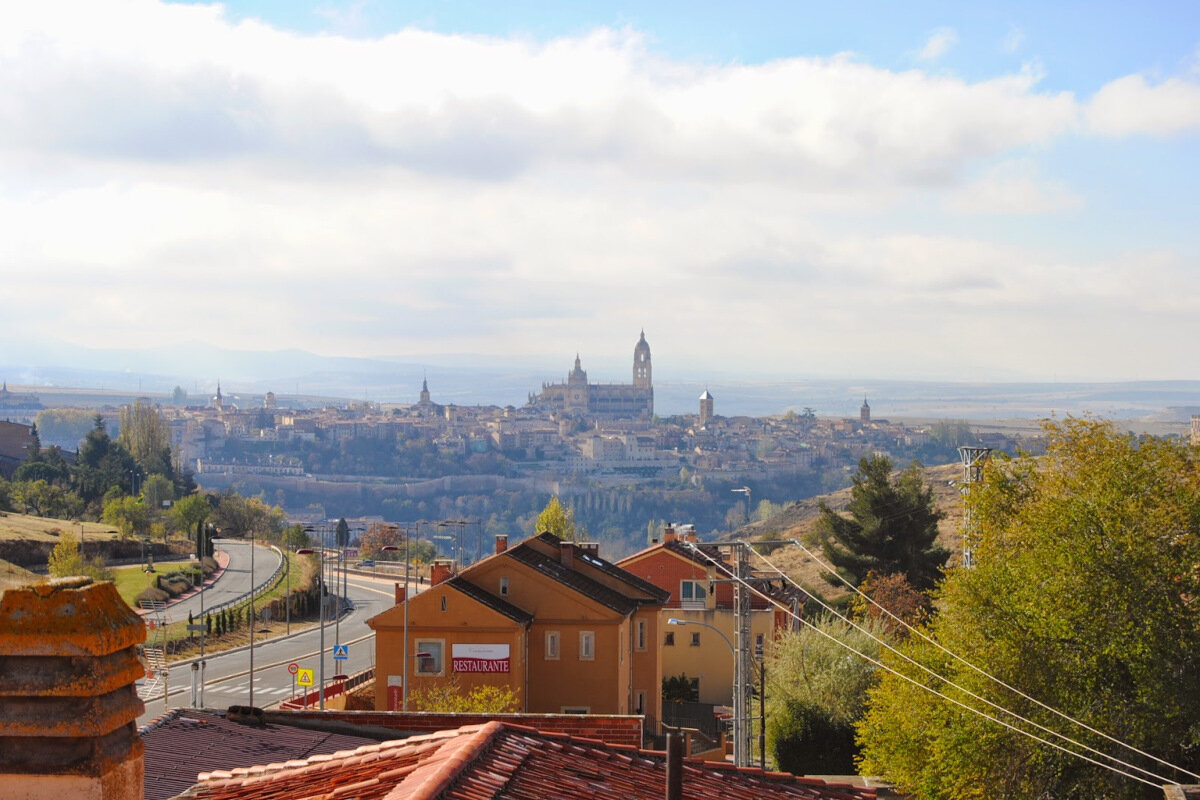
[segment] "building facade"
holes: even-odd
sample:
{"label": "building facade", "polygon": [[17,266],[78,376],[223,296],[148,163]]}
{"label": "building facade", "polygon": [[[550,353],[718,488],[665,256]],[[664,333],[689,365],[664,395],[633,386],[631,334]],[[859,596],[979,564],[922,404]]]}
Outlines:
{"label": "building facade", "polygon": [[499,539],[496,553],[457,574],[436,570],[430,588],[369,620],[376,633],[376,710],[400,708],[404,670],[404,603],[408,604],[409,699],[416,692],[451,684],[464,694],[479,686],[507,687],[519,700],[521,712],[541,713],[644,714],[651,729],[656,729],[661,715],[661,665],[658,646],[660,609],[668,594],[600,558],[594,548],[563,541],[546,532],[508,548]]}
{"label": "building facade", "polygon": [[582,367],[578,353],[573,368],[563,383],[543,384],[541,392],[528,398],[530,405],[558,415],[603,420],[631,419],[636,420],[650,420],[654,413],[651,353],[643,331],[634,349],[632,384],[601,384],[589,383],[587,373]]}

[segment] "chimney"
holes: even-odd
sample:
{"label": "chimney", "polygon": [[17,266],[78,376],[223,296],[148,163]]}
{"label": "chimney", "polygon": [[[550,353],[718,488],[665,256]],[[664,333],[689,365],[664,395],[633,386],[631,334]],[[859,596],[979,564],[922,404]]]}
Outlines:
{"label": "chimney", "polygon": [[676,541],[677,535],[673,524],[668,524],[664,526],[663,537],[663,543],[670,543]]}
{"label": "chimney", "polygon": [[684,542],[696,543],[698,540],[694,524],[690,524],[683,526],[684,536]]}
{"label": "chimney", "polygon": [[145,708],[133,684],[145,674],[137,655],[137,645],[146,639],[145,623],[123,602],[111,582],[93,583],[88,577],[64,578],[0,593],[0,797],[27,798],[67,797],[88,800],[138,800],[144,796],[144,745],[138,736],[136,721]]}
{"label": "chimney", "polygon": [[406,600],[406,588],[401,582],[395,582],[394,586],[395,598],[395,605],[402,605]]}
{"label": "chimney", "polygon": [[682,800],[683,795],[682,786],[683,767],[684,737],[679,733],[668,733],[666,744],[666,765],[665,800]]}
{"label": "chimney", "polygon": [[495,537],[495,553],[500,554],[506,552],[508,537],[506,534],[497,534]]}
{"label": "chimney", "polygon": [[455,574],[455,568],[454,561],[450,559],[436,559],[431,566],[430,575],[430,586],[439,584],[447,580]]}
{"label": "chimney", "polygon": [[560,561],[563,566],[568,569],[573,569],[574,545],[570,542],[563,541],[559,543],[560,551]]}

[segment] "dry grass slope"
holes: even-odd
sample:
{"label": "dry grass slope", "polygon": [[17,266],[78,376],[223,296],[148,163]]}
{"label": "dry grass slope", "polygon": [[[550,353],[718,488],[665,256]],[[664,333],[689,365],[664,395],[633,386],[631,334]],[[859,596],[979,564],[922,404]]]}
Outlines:
{"label": "dry grass slope", "polygon": [[[819,515],[819,503],[823,501],[836,511],[844,511],[850,500],[850,488],[789,504],[783,512],[767,520],[751,524],[736,531],[733,537],[753,540],[766,539],[797,539],[808,544]],[[949,482],[962,480],[962,466],[957,464],[924,468],[925,480],[933,488],[935,505],[944,515],[939,525],[938,542],[952,552],[950,564],[956,564],[960,555],[962,515],[962,500],[958,487]],[[804,587],[813,590],[829,600],[836,600],[847,594],[846,590],[835,587],[822,578],[826,571],[795,545],[785,545],[768,556],[772,562]],[[754,559],[754,567],[764,567],[762,560]],[[810,546],[810,550],[819,554],[819,550]]]}
{"label": "dry grass slope", "polygon": [[[0,541],[24,541],[57,542],[61,534],[68,533],[79,538],[81,522],[33,516],[8,512],[0,512]],[[84,536],[89,540],[114,539],[116,535],[111,526],[102,523],[82,522]]]}

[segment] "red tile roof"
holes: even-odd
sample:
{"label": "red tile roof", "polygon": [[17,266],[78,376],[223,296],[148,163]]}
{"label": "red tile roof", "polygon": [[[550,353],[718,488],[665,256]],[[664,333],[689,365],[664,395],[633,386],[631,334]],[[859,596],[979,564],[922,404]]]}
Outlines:
{"label": "red tile roof", "polygon": [[[508,800],[544,800],[548,798],[619,798],[623,800],[656,800],[663,797],[666,771],[664,753],[619,746],[495,722],[363,747],[353,751],[266,766],[211,773],[181,797],[208,800],[328,800],[341,797],[359,800],[479,800],[502,797]],[[718,798],[768,800],[867,800],[876,797],[874,790],[710,762],[684,761],[683,796],[689,800]]]}
{"label": "red tile roof", "polygon": [[332,753],[378,742],[387,735],[354,735],[347,732],[308,729],[287,724],[248,724],[231,720],[223,713],[203,710],[176,709],[139,731],[145,746],[144,788],[146,800],[163,800],[186,790],[194,784],[201,772],[221,768],[246,767],[267,762],[305,758],[322,753]]}

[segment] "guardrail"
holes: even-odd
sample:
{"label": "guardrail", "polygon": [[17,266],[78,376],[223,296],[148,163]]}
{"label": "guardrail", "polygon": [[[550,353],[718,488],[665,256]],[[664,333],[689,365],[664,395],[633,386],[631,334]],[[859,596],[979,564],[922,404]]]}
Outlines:
{"label": "guardrail", "polygon": [[271,545],[270,549],[274,550],[280,557],[280,562],[273,574],[260,587],[254,588],[251,591],[215,606],[209,607],[204,610],[205,615],[213,614],[249,601],[252,596],[257,597],[275,588],[287,567],[286,555],[275,545]]}
{"label": "guardrail", "polygon": [[[347,693],[374,678],[374,668],[371,667],[347,677],[346,679],[337,681],[331,680],[327,681],[325,689],[325,697],[327,701],[331,698]],[[320,687],[304,695],[279,702],[277,707],[283,710],[298,710],[317,706],[320,701]]]}

